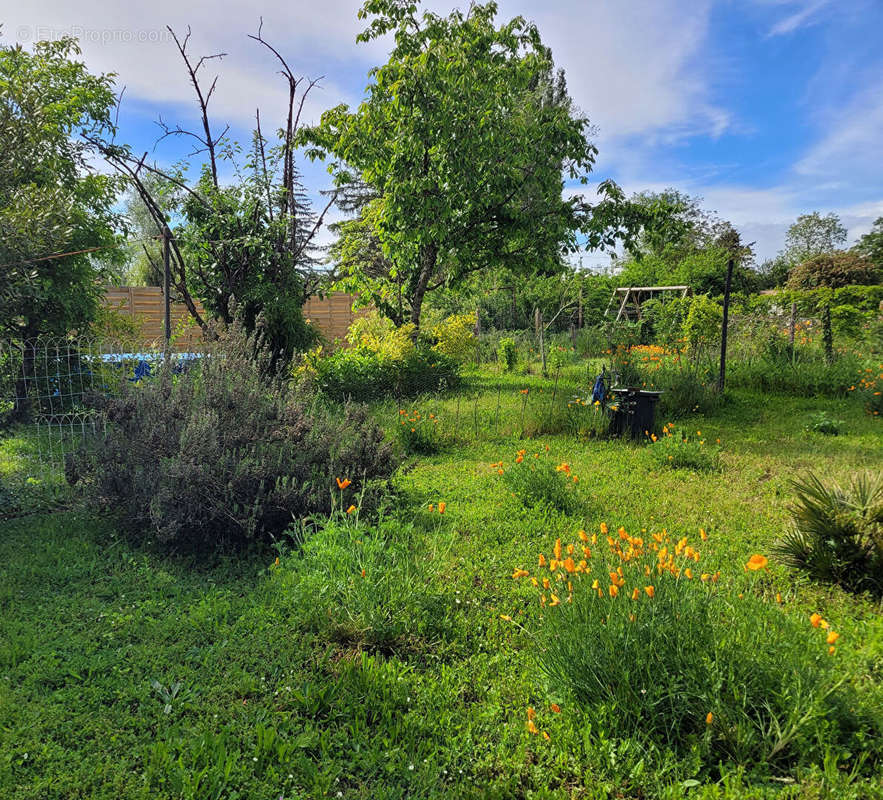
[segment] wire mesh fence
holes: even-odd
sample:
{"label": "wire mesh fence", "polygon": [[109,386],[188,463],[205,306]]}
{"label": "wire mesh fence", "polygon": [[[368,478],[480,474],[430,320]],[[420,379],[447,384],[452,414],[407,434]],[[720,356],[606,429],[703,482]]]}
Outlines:
{"label": "wire mesh fence", "polygon": [[5,444],[0,441],[0,475],[5,481],[45,485],[63,485],[65,468],[71,455],[92,445],[105,431],[104,399],[121,393],[126,385],[138,383],[155,373],[167,357],[174,371],[183,371],[200,353],[165,353],[156,349],[145,349],[142,344],[118,340],[82,338],[24,340],[0,340],[0,422],[7,433]]}

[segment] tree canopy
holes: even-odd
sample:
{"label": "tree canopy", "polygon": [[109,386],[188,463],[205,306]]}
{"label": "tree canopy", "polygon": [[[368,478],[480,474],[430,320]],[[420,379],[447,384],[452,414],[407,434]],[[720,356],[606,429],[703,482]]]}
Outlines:
{"label": "tree canopy", "polygon": [[[579,197],[563,197],[564,178],[583,180],[594,164],[596,149],[588,140],[589,122],[570,102],[562,73],[555,73],[552,57],[535,26],[518,17],[497,27],[495,3],[471,6],[466,14],[456,11],[445,17],[425,11],[418,20],[416,4],[399,0],[368,0],[359,16],[371,20],[359,39],[365,42],[392,31],[396,39],[387,64],[373,69],[366,99],[355,111],[341,105],[324,113],[319,125],[302,132],[312,158],[331,158],[330,168],[339,185],[361,180],[373,191],[371,206],[344,235],[352,234],[356,241],[339,249],[343,256],[359,251],[368,258],[341,258],[343,276],[380,306],[394,307],[401,301],[405,316],[418,327],[425,293],[444,285],[454,285],[476,269],[503,267],[519,273],[558,268],[563,251],[576,246],[576,230],[584,223],[585,207]],[[369,268],[378,265],[378,247],[368,243],[373,232],[389,270],[381,274]]]}
{"label": "tree canopy", "polygon": [[787,231],[785,242],[785,256],[792,265],[800,263],[812,258],[839,250],[846,243],[847,231],[836,214],[830,213],[823,215],[818,212],[813,212],[808,214],[800,215]]}
{"label": "tree canopy", "polygon": [[689,285],[698,293],[722,294],[724,290],[728,258],[736,256],[732,287],[734,291],[751,291],[757,288],[758,276],[752,267],[754,256],[751,246],[732,246],[739,239],[732,225],[701,206],[701,198],[690,196],[670,187],[662,192],[643,192],[633,195],[629,201],[635,210],[635,218],[642,222],[637,235],[626,245],[626,255],[618,280],[621,285]]}
{"label": "tree canopy", "polygon": [[867,285],[876,283],[879,279],[879,272],[872,262],[857,253],[848,251],[838,251],[819,254],[800,263],[789,272],[788,287],[794,289],[805,289],[826,288],[835,289],[853,285]]}
{"label": "tree canopy", "polygon": [[[0,333],[29,339],[41,334],[62,335],[86,325],[94,315],[99,289],[99,273],[89,253],[103,250],[105,257],[115,247],[118,219],[113,209],[118,187],[110,177],[97,173],[88,163],[94,148],[82,137],[112,133],[111,112],[115,104],[111,75],[91,75],[83,64],[74,59],[80,52],[74,38],[36,43],[31,53],[20,46],[0,48],[0,205]],[[60,253],[75,253],[61,257],[45,258]]]}
{"label": "tree canopy", "polygon": [[866,258],[874,264],[878,270],[883,271],[883,217],[879,217],[875,221],[870,231],[859,239],[854,249],[859,254]]}

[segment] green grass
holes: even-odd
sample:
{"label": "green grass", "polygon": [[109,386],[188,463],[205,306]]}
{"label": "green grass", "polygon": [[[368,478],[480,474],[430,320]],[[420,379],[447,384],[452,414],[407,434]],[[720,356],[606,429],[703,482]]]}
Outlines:
{"label": "green grass", "polygon": [[[640,443],[552,436],[521,440],[526,421],[587,386],[585,367],[565,367],[557,383],[534,376],[473,373],[461,393],[375,407],[391,432],[402,408],[436,414],[453,442],[432,455],[410,457],[395,479],[396,501],[380,524],[347,518],[282,544],[277,550],[198,563],[172,559],[148,547],[133,550],[108,521],[75,509],[0,522],[0,798],[303,798],[334,797],[615,798],[882,797],[879,767],[833,748],[811,764],[778,772],[762,765],[705,770],[690,754],[659,758],[638,740],[590,729],[565,686],[551,684],[538,667],[537,604],[511,576],[514,566],[532,566],[558,535],[572,541],[577,529],[597,530],[600,522],[694,536],[701,527],[710,533],[702,549],[702,570],[722,570],[721,584],[736,590],[746,580],[741,566],[752,552],[767,553],[786,526],[791,477],[810,468],[842,481],[855,469],[883,469],[883,428],[853,399],[796,399],[737,392],[714,415],[689,418],[709,442],[721,438],[720,471],[657,469]],[[867,708],[883,708],[883,620],[878,602],[811,581],[775,563],[763,580],[783,594],[783,608],[797,619],[819,611],[839,633],[837,668]],[[552,462],[566,461],[579,477],[579,504],[567,514],[543,504],[530,508],[510,493],[490,463],[546,447]],[[805,419],[823,411],[845,421],[839,437],[806,435]],[[540,711],[549,742],[527,732],[526,707]],[[2,469],[14,471],[16,438],[0,443]],[[562,705],[561,715],[545,711],[553,701]],[[445,514],[427,510],[443,499]]]}

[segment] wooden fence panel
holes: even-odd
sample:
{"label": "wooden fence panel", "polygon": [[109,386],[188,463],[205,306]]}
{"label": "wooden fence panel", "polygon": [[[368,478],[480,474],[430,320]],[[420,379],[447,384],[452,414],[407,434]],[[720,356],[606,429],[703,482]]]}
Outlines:
{"label": "wooden fence panel", "polygon": [[[105,287],[104,307],[115,310],[135,321],[139,329],[139,337],[144,344],[161,343],[164,336],[164,307],[162,287]],[[367,308],[353,312],[352,307],[354,296],[346,293],[331,293],[322,298],[315,296],[308,298],[303,308],[304,315],[321,333],[330,342],[343,338],[353,320],[367,313]],[[174,339],[173,349],[184,351],[201,341],[201,329],[192,319],[186,306],[173,300],[171,307],[171,325]],[[198,311],[203,314],[204,310],[200,301],[195,301]]]}

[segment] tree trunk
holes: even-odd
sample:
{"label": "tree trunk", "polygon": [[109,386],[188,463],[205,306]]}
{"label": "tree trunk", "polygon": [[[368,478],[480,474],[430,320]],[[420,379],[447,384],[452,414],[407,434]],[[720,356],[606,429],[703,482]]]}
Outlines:
{"label": "tree trunk", "polygon": [[423,301],[429,281],[435,271],[438,254],[438,247],[434,244],[430,244],[420,248],[420,271],[411,301],[411,321],[415,327],[413,337],[416,342],[418,334]]}
{"label": "tree trunk", "polygon": [[37,352],[35,341],[26,337],[22,343],[22,359],[21,372],[15,381],[13,404],[11,419],[16,422],[22,423],[30,421],[32,414],[32,405],[29,393],[29,380],[33,385]]}

